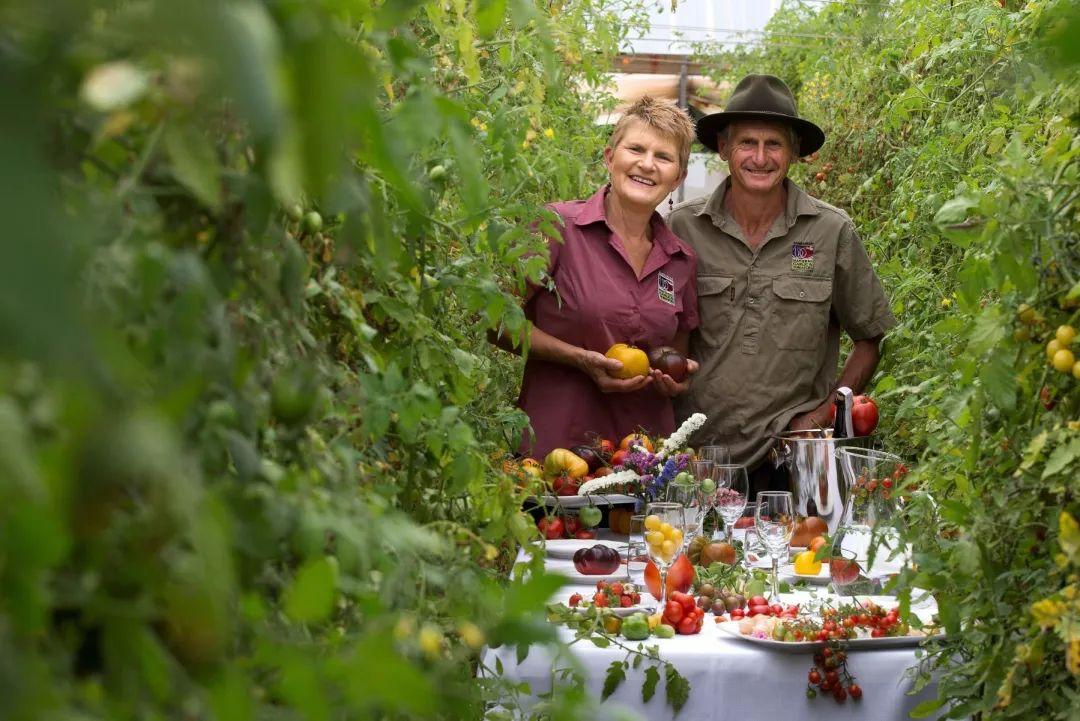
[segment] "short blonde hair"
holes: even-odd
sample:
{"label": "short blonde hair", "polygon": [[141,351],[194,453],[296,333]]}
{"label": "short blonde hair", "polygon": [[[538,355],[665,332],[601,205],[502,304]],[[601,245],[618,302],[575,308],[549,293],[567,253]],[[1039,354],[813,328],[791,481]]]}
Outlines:
{"label": "short blonde hair", "polygon": [[608,143],[609,148],[615,149],[632,121],[637,120],[659,133],[675,140],[678,149],[680,173],[685,173],[688,167],[691,144],[695,136],[695,130],[693,122],[686,111],[671,101],[654,98],[646,94],[626,109],[615,126]]}

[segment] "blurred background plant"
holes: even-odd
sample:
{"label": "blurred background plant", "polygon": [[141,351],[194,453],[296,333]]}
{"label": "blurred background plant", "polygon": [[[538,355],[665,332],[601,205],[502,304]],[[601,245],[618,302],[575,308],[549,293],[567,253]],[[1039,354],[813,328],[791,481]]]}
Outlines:
{"label": "blurred background plant", "polygon": [[940,671],[939,698],[917,709],[926,716],[948,701],[952,718],[1075,719],[1080,711],[1080,679],[1066,652],[1080,653],[1080,630],[1075,609],[1059,623],[1044,624],[1032,604],[1076,589],[1076,570],[1055,560],[1063,537],[1059,519],[1076,517],[1080,501],[1080,369],[1064,355],[1054,368],[1046,346],[1078,326],[1080,302],[1080,140],[1078,133],[1080,5],[1071,0],[895,0],[891,2],[809,3],[792,0],[772,18],[762,47],[732,52],[703,45],[717,80],[736,80],[745,72],[773,72],[796,90],[801,113],[823,125],[830,139],[818,154],[792,169],[802,186],[853,215],[893,304],[900,326],[889,335],[872,393],[882,409],[881,442],[913,463],[921,487],[939,501],[936,509],[920,495],[908,511],[921,516],[908,533],[918,567],[899,586],[933,591],[950,638],[927,655],[925,668]]}
{"label": "blurred background plant", "polygon": [[[8,222],[0,252],[0,718],[471,718],[496,702],[512,710],[516,689],[496,678],[476,683],[476,653],[483,644],[549,642],[555,635],[539,613],[554,587],[545,576],[505,579],[516,544],[537,534],[520,507],[527,488],[502,466],[526,421],[513,407],[520,362],[488,346],[489,328],[519,335],[525,326],[516,294],[545,267],[530,225],[547,222],[542,203],[587,194],[601,181],[604,132],[592,120],[606,108],[595,87],[636,15],[631,2],[205,0],[116,2],[15,0],[0,7],[0,207]],[[550,704],[551,717],[577,719],[588,700],[578,691]]]}

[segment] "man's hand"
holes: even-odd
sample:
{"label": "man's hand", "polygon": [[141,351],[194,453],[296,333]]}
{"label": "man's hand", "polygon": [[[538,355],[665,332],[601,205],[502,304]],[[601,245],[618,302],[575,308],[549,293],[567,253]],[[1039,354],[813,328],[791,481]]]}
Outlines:
{"label": "man's hand", "polygon": [[699,368],[699,364],[695,361],[691,359],[687,359],[687,377],[681,382],[676,382],[674,379],[658,370],[653,369],[649,372],[656,384],[657,390],[662,394],[669,397],[674,397],[683,394],[689,390],[691,377]]}
{"label": "man's hand", "polygon": [[578,367],[593,379],[603,393],[626,393],[638,391],[654,382],[652,375],[638,376],[628,379],[615,378],[608,373],[622,369],[622,363],[596,351],[582,350],[577,363]]}
{"label": "man's hand", "polygon": [[797,431],[812,430],[832,427],[831,413],[832,401],[830,400],[818,407],[805,413],[797,415],[791,419],[788,429],[792,431]]}

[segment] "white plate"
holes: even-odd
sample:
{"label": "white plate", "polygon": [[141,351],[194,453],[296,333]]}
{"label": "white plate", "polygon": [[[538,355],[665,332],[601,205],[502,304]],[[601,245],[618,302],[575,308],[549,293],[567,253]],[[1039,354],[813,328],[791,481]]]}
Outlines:
{"label": "white plate", "polygon": [[[626,607],[607,607],[615,615],[622,617],[628,616],[639,611],[648,614],[654,613],[655,605],[648,605],[644,603]],[[580,593],[582,597],[582,604],[591,602],[594,591],[587,593],[579,589],[574,592]],[[562,603],[567,604],[572,593],[564,595],[558,600]],[[642,595],[642,602],[652,598],[647,592]],[[581,604],[577,608],[581,609]]]}
{"label": "white plate", "polygon": [[[801,653],[814,652],[823,646],[824,642],[811,641],[795,642],[787,642],[744,635],[739,630],[740,621],[728,621],[716,625],[721,633],[731,636],[756,645],[786,653]],[[851,650],[868,650],[873,649],[917,646],[929,637],[912,628],[912,635],[899,637],[863,638],[850,639],[846,641]],[[929,638],[941,638],[940,634]]]}
{"label": "white plate", "polygon": [[582,574],[576,571],[572,566],[568,568],[550,569],[546,571],[552,575],[560,575],[568,578],[570,584],[591,586],[595,592],[595,584],[600,581],[617,582],[632,582],[625,564],[621,564],[619,569],[610,574],[590,575],[592,574]]}
{"label": "white plate", "polygon": [[541,506],[561,506],[562,508],[573,509],[589,505],[606,506],[630,504],[636,503],[636,498],[632,496],[619,494],[593,494],[585,496],[578,495],[568,496],[561,496],[545,495],[533,498]]}
{"label": "white plate", "polygon": [[596,545],[603,545],[611,548],[621,553],[626,550],[626,542],[598,539],[553,539],[544,542],[547,556],[554,559],[572,559],[575,552],[581,549],[586,549]]}
{"label": "white plate", "polygon": [[823,563],[820,571],[815,575],[795,573],[793,564],[785,564],[779,567],[779,573],[789,576],[799,581],[805,581],[810,583],[823,585],[828,584],[831,580],[828,564]]}

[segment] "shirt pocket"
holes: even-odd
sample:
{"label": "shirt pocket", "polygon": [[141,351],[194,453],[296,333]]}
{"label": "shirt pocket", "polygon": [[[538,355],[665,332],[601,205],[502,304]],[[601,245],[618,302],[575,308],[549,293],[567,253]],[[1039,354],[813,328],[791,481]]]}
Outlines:
{"label": "shirt pocket", "polygon": [[719,347],[724,345],[732,329],[732,317],[734,309],[733,286],[733,277],[722,276],[698,275],[696,283],[699,309],[699,325],[698,330],[703,343],[708,346]]}
{"label": "shirt pocket", "polygon": [[828,326],[832,283],[831,278],[813,278],[785,276],[772,279],[772,289],[775,297],[771,321],[771,334],[778,348],[793,350],[813,350],[824,344]]}

